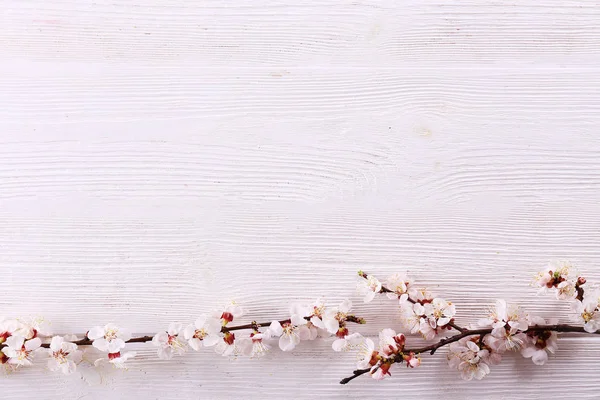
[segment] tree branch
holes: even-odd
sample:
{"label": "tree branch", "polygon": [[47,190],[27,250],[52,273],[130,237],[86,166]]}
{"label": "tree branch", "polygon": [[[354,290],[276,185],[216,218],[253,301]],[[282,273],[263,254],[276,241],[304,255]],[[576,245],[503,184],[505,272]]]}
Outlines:
{"label": "tree branch", "polygon": [[[407,354],[414,353],[415,355],[428,352],[432,355],[440,348],[470,336],[480,335],[480,340],[482,340],[484,336],[492,333],[492,328],[485,328],[481,329],[463,329],[461,333],[441,340],[433,344],[419,348],[409,349],[405,349],[392,360],[395,364],[403,361],[403,355]],[[596,334],[600,335],[600,330],[595,332],[588,332],[582,327],[563,324],[558,324],[554,325],[537,325],[530,327],[523,333],[550,331],[560,333],[573,333]],[[370,371],[370,369],[363,369],[359,370],[355,370],[352,376],[345,378],[339,382],[345,384],[358,377]]]}
{"label": "tree branch", "polygon": [[[221,328],[222,333],[233,331],[248,329],[254,329],[260,327],[268,327],[273,322],[266,322],[258,323],[254,321],[248,324],[227,327],[226,325]],[[153,336],[141,336],[132,338],[125,343],[140,343],[152,341]],[[87,338],[87,332],[82,339],[71,342],[80,346],[92,345],[93,341]],[[359,324],[364,323],[364,319],[351,315],[347,317],[347,321]],[[46,349],[50,347],[50,343],[44,343],[40,346]],[[290,319],[277,321],[281,324],[290,322]],[[0,350],[7,345],[3,343],[0,343]],[[310,317],[305,317],[306,320],[310,320]]]}

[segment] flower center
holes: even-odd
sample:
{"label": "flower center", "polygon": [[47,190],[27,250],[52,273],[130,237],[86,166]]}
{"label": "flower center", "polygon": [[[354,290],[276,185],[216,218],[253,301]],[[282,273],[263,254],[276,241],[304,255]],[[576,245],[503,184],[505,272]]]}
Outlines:
{"label": "flower center", "polygon": [[29,359],[29,354],[30,356],[31,351],[27,351],[24,346],[23,346],[21,350],[18,353],[17,359],[22,360],[20,361],[24,360]]}
{"label": "flower center", "polygon": [[586,312],[588,311],[584,312],[581,315],[583,319],[586,323],[592,320],[594,315],[594,312]]}
{"label": "flower center", "polygon": [[110,341],[116,339],[118,331],[114,329],[110,329],[106,331],[104,336],[106,340]]}
{"label": "flower center", "polygon": [[370,279],[368,283],[370,289],[374,291],[376,290],[378,285],[377,283],[374,279]]}
{"label": "flower center", "polygon": [[313,315],[319,317],[319,318],[322,317],[323,312],[325,307],[323,306],[325,305],[321,305],[319,306],[314,306],[314,308]]}
{"label": "flower center", "polygon": [[397,285],[395,288],[395,292],[398,294],[402,294],[406,293],[409,283],[410,282],[402,282],[398,284]]}
{"label": "flower center", "polygon": [[287,323],[282,326],[284,334],[288,335],[292,335],[293,334],[296,327],[292,324],[291,323]]}
{"label": "flower center", "polygon": [[202,340],[207,336],[207,332],[203,327],[202,329],[196,330],[194,334],[194,337],[200,340]]}
{"label": "flower center", "polygon": [[62,349],[53,353],[53,357],[60,363],[64,363],[67,362],[67,357],[69,353],[68,352],[64,352]]}

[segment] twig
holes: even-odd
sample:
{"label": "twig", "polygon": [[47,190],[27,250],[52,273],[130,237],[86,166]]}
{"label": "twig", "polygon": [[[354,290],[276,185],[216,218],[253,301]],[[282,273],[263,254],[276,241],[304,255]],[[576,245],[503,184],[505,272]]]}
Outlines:
{"label": "twig", "polygon": [[370,371],[371,369],[372,368],[368,368],[364,369],[360,369],[353,371],[353,375],[349,377],[345,378],[340,381],[340,384],[346,384],[353,380],[354,379]]}

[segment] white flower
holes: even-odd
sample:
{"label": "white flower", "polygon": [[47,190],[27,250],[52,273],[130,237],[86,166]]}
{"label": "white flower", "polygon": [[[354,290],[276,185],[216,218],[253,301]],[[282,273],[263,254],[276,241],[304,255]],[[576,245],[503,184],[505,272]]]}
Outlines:
{"label": "white flower", "polygon": [[[439,333],[437,329],[443,328],[449,323],[450,323],[456,312],[455,307],[452,303],[440,298],[434,298],[430,303],[426,303],[421,307],[413,307],[414,314],[411,318],[410,314],[407,319],[413,333],[419,331],[426,340],[431,340]],[[418,331],[416,324],[418,320]]]}
{"label": "white flower", "polygon": [[375,277],[371,275],[367,275],[364,279],[361,274],[360,282],[357,285],[357,290],[360,295],[364,296],[364,303],[370,302],[374,299],[375,295],[381,291],[382,287],[382,283]]}
{"label": "white flower", "polygon": [[571,263],[563,261],[553,261],[543,270],[537,274],[532,285],[540,288],[539,293],[544,293],[550,290],[555,291],[556,298],[560,300],[571,300],[577,298],[577,284],[578,278]]}
{"label": "white flower", "polygon": [[433,299],[433,295],[430,291],[425,288],[421,288],[421,289],[416,290],[416,294],[414,300],[419,303],[423,304],[430,303]]}
{"label": "white flower", "polygon": [[[442,328],[449,324],[456,313],[456,309],[452,303],[443,299],[435,298],[431,303],[427,303],[423,306],[425,318],[421,318],[419,322],[419,329],[424,338],[428,340],[433,339],[438,332],[438,328]],[[421,312],[420,307],[417,311]]]}
{"label": "white flower", "polygon": [[224,356],[236,356],[243,353],[243,347],[239,346],[237,340],[236,342],[235,334],[231,332],[225,332],[221,341],[218,342],[215,347],[215,352]]}
{"label": "white flower", "polygon": [[337,352],[344,351],[344,352],[356,349],[362,348],[366,339],[359,333],[355,333],[336,339],[332,344],[332,349]]}
{"label": "white flower", "polygon": [[440,298],[434,298],[432,303],[428,303],[424,305],[426,315],[432,328],[442,327],[446,325],[451,321],[454,316],[456,312],[455,307],[452,303]]}
{"label": "white flower", "polygon": [[586,332],[593,333],[600,329],[600,322],[599,297],[597,293],[593,293],[587,294],[587,292],[582,302],[578,301],[574,303],[574,307],[580,321],[584,323],[584,328]]}
{"label": "white flower", "polygon": [[539,365],[544,365],[548,358],[548,354],[545,349],[541,349],[537,348],[533,345],[532,346],[526,345],[526,347],[523,347],[520,351],[523,357],[527,358],[531,358],[534,364]]}
{"label": "white flower", "polygon": [[323,319],[324,319],[326,313],[331,311],[325,306],[323,299],[317,299],[314,304],[310,309],[305,307],[300,306],[296,306],[295,311],[303,316],[310,317],[310,322],[317,328],[322,329],[326,329]]}
{"label": "white flower", "polygon": [[391,362],[383,362],[373,367],[372,366],[370,373],[372,378],[376,380],[382,380],[387,376],[385,375],[390,376],[389,370],[392,364]]}
{"label": "white flower", "polygon": [[287,321],[282,324],[278,321],[273,321],[270,325],[268,329],[271,335],[279,337],[279,346],[282,351],[291,351],[299,344],[301,340],[311,340],[312,334],[305,319],[294,313],[289,321]]}
{"label": "white flower", "polygon": [[67,375],[75,372],[77,364],[82,361],[82,351],[78,350],[78,346],[76,344],[65,341],[64,337],[58,336],[54,336],[51,341],[48,353],[49,357],[48,362],[48,369],[52,371],[60,370],[62,373]]}
{"label": "white flower", "polygon": [[373,367],[377,361],[375,356],[379,353],[375,351],[375,346],[373,341],[369,338],[364,338],[364,340],[358,344],[357,363],[357,369],[363,369],[369,367]]}
{"label": "white flower", "polygon": [[386,293],[387,297],[391,299],[399,299],[400,303],[401,304],[405,302],[410,298],[416,298],[418,290],[413,286],[414,281],[405,273],[397,273],[390,276],[386,279],[385,284],[386,288],[392,291],[392,293]]}
{"label": "white flower", "polygon": [[120,353],[122,352],[110,353],[108,354],[108,358],[104,358],[98,359],[94,362],[94,366],[98,366],[107,362],[116,368],[121,369],[127,369],[127,366],[125,364],[128,360],[136,356],[137,353],[130,351],[131,352]]}
{"label": "white flower", "polygon": [[51,335],[48,321],[47,321],[40,317],[31,318],[21,319],[18,320],[19,325],[17,330],[15,332],[16,335],[22,336],[26,339],[32,339],[38,336],[47,336]]}
{"label": "white flower", "polygon": [[18,321],[14,319],[0,319],[0,344],[4,343],[7,338],[15,334],[20,325]]}
{"label": "white flower", "polygon": [[27,366],[32,364],[33,352],[41,346],[41,338],[34,338],[30,340],[26,340],[23,336],[14,335],[7,338],[5,342],[6,347],[1,350],[7,358],[8,356],[8,363],[18,366]]}
{"label": "white flower", "polygon": [[571,300],[576,298],[577,294],[577,287],[575,281],[563,281],[557,285],[556,289],[556,296],[558,300]]}
{"label": "white flower", "polygon": [[[553,354],[558,349],[557,342],[557,333],[553,331],[534,331],[527,333],[523,346],[520,351],[523,357],[532,359],[533,363],[537,365],[543,365],[548,359],[548,352]],[[530,317],[530,325],[545,325],[546,321],[542,318],[538,317]],[[551,323],[555,323],[558,321],[551,321]]]}
{"label": "white flower", "polygon": [[522,312],[517,306],[507,305],[505,301],[500,299],[496,301],[496,305],[495,310],[492,310],[487,318],[479,319],[479,325],[486,327],[492,326],[492,335],[498,338],[507,338],[515,334],[520,331],[526,331],[529,325],[528,324],[527,315]]}
{"label": "white flower", "polygon": [[159,359],[171,359],[175,353],[182,355],[187,349],[185,342],[179,337],[182,329],[182,325],[177,323],[171,323],[167,331],[159,332],[153,337],[152,342],[155,346],[159,347],[157,352]]}
{"label": "white flower", "polygon": [[[346,321],[349,313],[352,307],[352,304],[350,300],[346,299],[337,307],[331,308],[327,310],[322,317],[323,326],[330,334],[335,334],[339,337],[343,337],[347,335],[348,331],[346,327]],[[312,323],[312,317],[311,320]]]}
{"label": "white flower", "polygon": [[222,326],[226,326],[228,323],[233,321],[234,319],[242,317],[246,311],[242,307],[235,302],[232,302],[226,306],[224,311],[217,311],[213,312],[212,317],[215,318],[220,319]]}
{"label": "white flower", "polygon": [[529,326],[527,315],[522,312],[517,306],[507,305],[504,300],[497,300],[495,309],[491,311],[488,317],[479,320],[479,325],[486,327],[492,327],[492,334],[485,337],[485,343],[492,349],[497,352],[501,353],[508,350],[515,350],[521,347],[524,343],[526,336],[523,332],[527,330]]}
{"label": "white flower", "polygon": [[425,308],[422,304],[418,303],[410,304],[412,303],[405,303],[401,308],[401,321],[404,326],[413,334],[420,332],[422,320],[425,320]]}
{"label": "white flower", "polygon": [[386,374],[389,375],[388,371],[391,366],[391,363],[384,363],[384,359],[380,356],[378,351],[375,348],[374,342],[369,338],[363,338],[363,340],[359,340],[356,346],[358,348],[357,357],[357,369],[363,369],[370,368],[370,373],[371,377],[377,380],[384,379]]}
{"label": "white flower", "polygon": [[405,342],[405,336],[402,334],[398,334],[393,330],[388,328],[383,330],[379,334],[379,352],[387,356],[395,354],[403,350]]}
{"label": "white flower", "polygon": [[517,350],[523,346],[526,340],[526,334],[518,331],[515,327],[505,328],[494,329],[491,335],[485,336],[484,341],[489,348],[498,353],[503,353],[509,350]]}
{"label": "white flower", "polygon": [[252,358],[259,358],[263,356],[270,350],[270,346],[264,343],[264,339],[269,339],[269,333],[252,332],[249,338],[243,338],[239,340],[241,350],[243,354]]}
{"label": "white flower", "polygon": [[420,322],[419,327],[419,331],[424,339],[426,340],[430,340],[434,339],[438,332],[437,333],[437,328],[432,327],[431,323],[435,323],[435,321],[431,319],[422,319]]}
{"label": "white flower", "polygon": [[103,327],[97,326],[90,329],[86,336],[93,341],[92,345],[99,350],[111,353],[118,353],[121,349],[125,347],[125,342],[131,339],[131,335],[127,330],[120,328],[113,324],[108,324]]}
{"label": "white flower", "polygon": [[[291,306],[290,314],[291,312],[291,321],[295,321],[299,322],[295,325],[305,325],[308,330],[308,335],[305,337],[303,336],[302,340],[312,340],[316,339],[319,333],[319,329],[312,321],[319,323],[319,325],[324,326],[321,320],[320,324],[313,314],[315,308],[301,304],[295,304]],[[319,304],[319,301],[316,302]]]}
{"label": "white flower", "polygon": [[461,377],[466,380],[472,380],[473,378],[480,380],[490,373],[489,365],[496,363],[494,358],[492,358],[488,349],[482,348],[470,338],[463,338],[457,342],[451,343],[449,347],[449,352],[447,356],[449,367],[458,369],[461,373]]}
{"label": "white flower", "polygon": [[409,330],[412,334],[419,333],[427,340],[432,340],[439,332],[437,330],[447,328],[447,326],[455,315],[455,305],[442,299],[436,298],[425,304],[416,303],[412,304],[407,302],[401,307],[401,321],[404,327]]}
{"label": "white flower", "polygon": [[196,320],[194,325],[188,325],[183,332],[185,339],[187,339],[190,347],[197,351],[203,346],[208,347],[216,345],[221,338],[219,334],[221,331],[221,323],[218,319],[204,315],[202,315]]}

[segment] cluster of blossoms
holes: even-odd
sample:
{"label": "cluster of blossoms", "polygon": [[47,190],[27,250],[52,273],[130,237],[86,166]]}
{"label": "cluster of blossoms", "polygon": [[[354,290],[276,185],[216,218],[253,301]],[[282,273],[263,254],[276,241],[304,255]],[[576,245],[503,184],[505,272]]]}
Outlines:
{"label": "cluster of blossoms", "polygon": [[[89,345],[106,355],[90,363],[94,366],[105,364],[121,369],[126,368],[126,361],[136,356],[136,352],[124,350],[128,342],[142,342],[151,341],[157,348],[157,354],[160,359],[171,359],[175,355],[182,355],[189,349],[197,351],[204,347],[213,347],[216,353],[226,356],[248,356],[255,359],[266,354],[272,346],[270,342],[277,342],[281,351],[292,351],[301,341],[336,335],[332,347],[336,350],[350,335],[347,322],[365,324],[363,319],[350,314],[352,305],[349,299],[334,307],[328,307],[320,298],[312,305],[295,305],[291,307],[289,318],[284,320],[233,326],[230,324],[244,315],[244,310],[238,305],[233,303],[217,311],[201,316],[192,324],[185,326],[179,323],[171,323],[166,331],[162,331],[150,337],[133,338],[130,332],[113,324],[92,327],[81,340],[74,336],[51,336],[46,323],[39,319],[24,321],[12,319],[0,320],[0,362],[5,365],[7,371],[15,371],[18,367],[31,365],[33,357],[43,352],[48,360],[48,369],[55,371],[59,370],[65,374],[72,374],[83,361],[83,352],[78,348],[82,345]],[[250,330],[249,334],[236,334],[242,330]]]}
{"label": "cluster of blossoms", "polygon": [[122,352],[126,345],[126,342],[131,339],[131,334],[127,329],[120,328],[113,324],[108,324],[103,327],[97,326],[89,330],[86,335],[88,339],[92,340],[93,347],[94,347],[102,352],[107,352],[107,358],[99,358],[93,363],[96,365],[106,362],[113,364],[116,368],[125,368],[125,362],[135,356],[136,352]]}
{"label": "cluster of blossoms", "polygon": [[[133,338],[130,332],[113,324],[92,327],[82,338],[71,335],[59,336],[51,334],[45,321],[41,319],[0,319],[0,362],[8,372],[31,365],[35,356],[45,359],[48,369],[72,375],[84,362],[93,366],[107,365],[120,369],[126,368],[127,362],[137,354],[133,351],[124,351],[129,343],[152,342],[160,359],[170,359],[189,350],[199,351],[204,347],[212,347],[216,353],[229,357],[247,356],[251,358],[260,358],[276,345],[283,351],[291,351],[303,341],[332,337],[331,346],[334,351],[354,351],[357,356],[357,369],[351,377],[342,380],[343,384],[365,373],[378,381],[391,375],[390,369],[395,364],[405,364],[409,369],[421,366],[421,355],[427,353],[433,354],[440,348],[448,345],[447,359],[449,367],[457,369],[464,380],[481,379],[490,373],[493,366],[500,363],[506,353],[517,352],[539,366],[548,361],[549,355],[557,351],[558,332],[600,333],[600,289],[587,283],[568,262],[550,263],[532,282],[541,292],[554,294],[557,299],[571,303],[578,326],[558,324],[558,320],[547,321],[540,317],[527,314],[518,307],[498,299],[487,316],[478,320],[477,325],[462,327],[455,323],[456,309],[454,304],[421,288],[405,273],[392,274],[383,283],[375,277],[360,271],[357,289],[365,303],[372,302],[377,294],[383,294],[390,299],[398,302],[400,333],[393,329],[384,329],[379,334],[377,346],[373,340],[349,329],[348,323],[364,324],[365,320],[351,314],[352,304],[348,299],[335,306],[328,306],[321,298],[309,305],[297,304],[292,306],[286,319],[267,322],[234,325],[245,313],[241,307],[234,303],[199,317],[191,324],[171,323],[166,330],[153,335]],[[417,334],[427,341],[438,340],[419,348],[406,347],[406,334]],[[88,363],[81,348],[90,345],[103,355]]]}
{"label": "cluster of blossoms", "polygon": [[[101,327],[94,327],[87,333],[85,338],[80,339],[74,335],[52,336],[49,329],[49,324],[41,318],[35,318],[26,320],[12,319],[6,319],[0,320],[0,363],[4,365],[6,372],[13,372],[19,367],[32,365],[33,358],[42,357],[47,360],[48,369],[52,371],[59,371],[68,375],[76,371],[77,367],[83,360],[83,352],[79,348],[78,344],[92,344],[94,348],[107,353],[107,357],[97,359],[93,364],[97,366],[105,361],[119,368],[124,368],[125,361],[134,356],[135,352],[121,353],[126,341],[132,337],[125,331],[111,324]],[[42,343],[46,338],[50,343]]]}
{"label": "cluster of blossoms", "polygon": [[536,276],[533,284],[540,288],[540,293],[553,292],[557,299],[571,302],[571,308],[577,313],[576,322],[582,322],[585,330],[591,333],[598,331],[600,328],[600,288],[591,286],[587,284],[586,279],[580,276],[575,272],[575,268],[568,262],[560,262],[556,261],[551,263]]}
{"label": "cluster of blossoms", "polygon": [[53,336],[47,348],[42,348],[42,338],[51,336],[47,322],[39,318],[26,319],[28,320],[8,319],[0,319],[0,362],[7,372],[14,371],[20,367],[32,365],[33,358],[40,354],[46,359],[48,368],[53,371],[61,371],[66,374],[70,374],[76,369],[76,365],[82,361],[82,353],[75,344],[68,341],[78,339],[74,337]]}
{"label": "cluster of blossoms", "polygon": [[24,321],[13,319],[0,319],[0,342],[3,346],[0,352],[0,362],[5,365],[9,369],[15,369],[20,366],[27,366],[32,364],[32,360],[35,354],[41,346],[42,342],[39,336],[44,336],[47,332],[46,324],[42,320],[35,319]]}
{"label": "cluster of blossoms", "polygon": [[[375,350],[372,341],[357,334],[350,336],[343,350],[358,349],[360,361],[355,375],[342,381],[346,383],[357,376],[368,372],[374,379],[382,379],[388,375],[392,364],[406,361],[408,366],[414,367],[420,364],[419,354],[426,352],[434,353],[440,347],[449,345],[447,356],[449,366],[458,370],[464,380],[481,379],[490,373],[490,367],[501,362],[504,353],[517,351],[537,365],[543,365],[557,349],[557,332],[583,332],[596,333],[600,328],[600,291],[588,285],[586,279],[575,273],[571,264],[564,262],[553,262],[537,275],[534,284],[543,292],[553,292],[557,299],[571,301],[579,322],[583,323],[583,327],[559,325],[557,320],[547,321],[540,317],[526,314],[519,307],[507,304],[504,300],[498,300],[488,316],[479,320],[477,326],[461,327],[454,323],[455,305],[441,298],[435,297],[425,289],[416,288],[414,282],[406,273],[394,274],[382,282],[375,277],[359,270],[358,292],[364,296],[364,302],[371,302],[378,293],[384,294],[389,298],[399,301],[401,327],[412,334],[420,334],[425,340],[431,340],[449,330],[459,331],[457,335],[446,337],[431,345],[419,349],[409,350],[404,349],[405,337],[387,329],[380,333],[380,348]],[[393,338],[395,344],[388,348],[385,343],[392,343]]]}
{"label": "cluster of blossoms", "polygon": [[385,293],[388,298],[399,301],[402,316],[401,320],[404,328],[412,334],[420,334],[424,339],[429,340],[433,339],[445,330],[452,329],[456,312],[455,306],[450,302],[438,297],[434,297],[427,289],[415,287],[414,282],[406,273],[393,274],[386,279],[385,286],[375,277],[359,271],[359,276],[363,278],[359,281],[357,291],[363,295],[365,303],[372,301],[376,293]]}
{"label": "cluster of blossoms", "polygon": [[[363,319],[350,314],[352,303],[348,300],[344,300],[338,307],[327,307],[320,298],[312,306],[302,305],[295,305],[291,307],[289,319],[267,323],[260,323],[253,322],[247,325],[231,327],[230,323],[245,313],[238,305],[229,305],[223,310],[216,311],[208,315],[202,315],[193,324],[183,328],[181,324],[171,324],[166,332],[159,332],[152,339],[153,344],[159,347],[158,356],[163,359],[170,359],[176,354],[182,355],[189,347],[196,351],[203,347],[213,347],[217,353],[226,356],[237,356],[242,355],[256,358],[265,355],[271,347],[270,341],[277,341],[279,348],[283,351],[291,351],[302,341],[335,335],[338,339],[331,344],[334,349],[339,347],[344,340],[350,335],[346,322],[364,323]],[[241,329],[251,329],[251,333],[247,335],[236,335],[233,331]]]}

